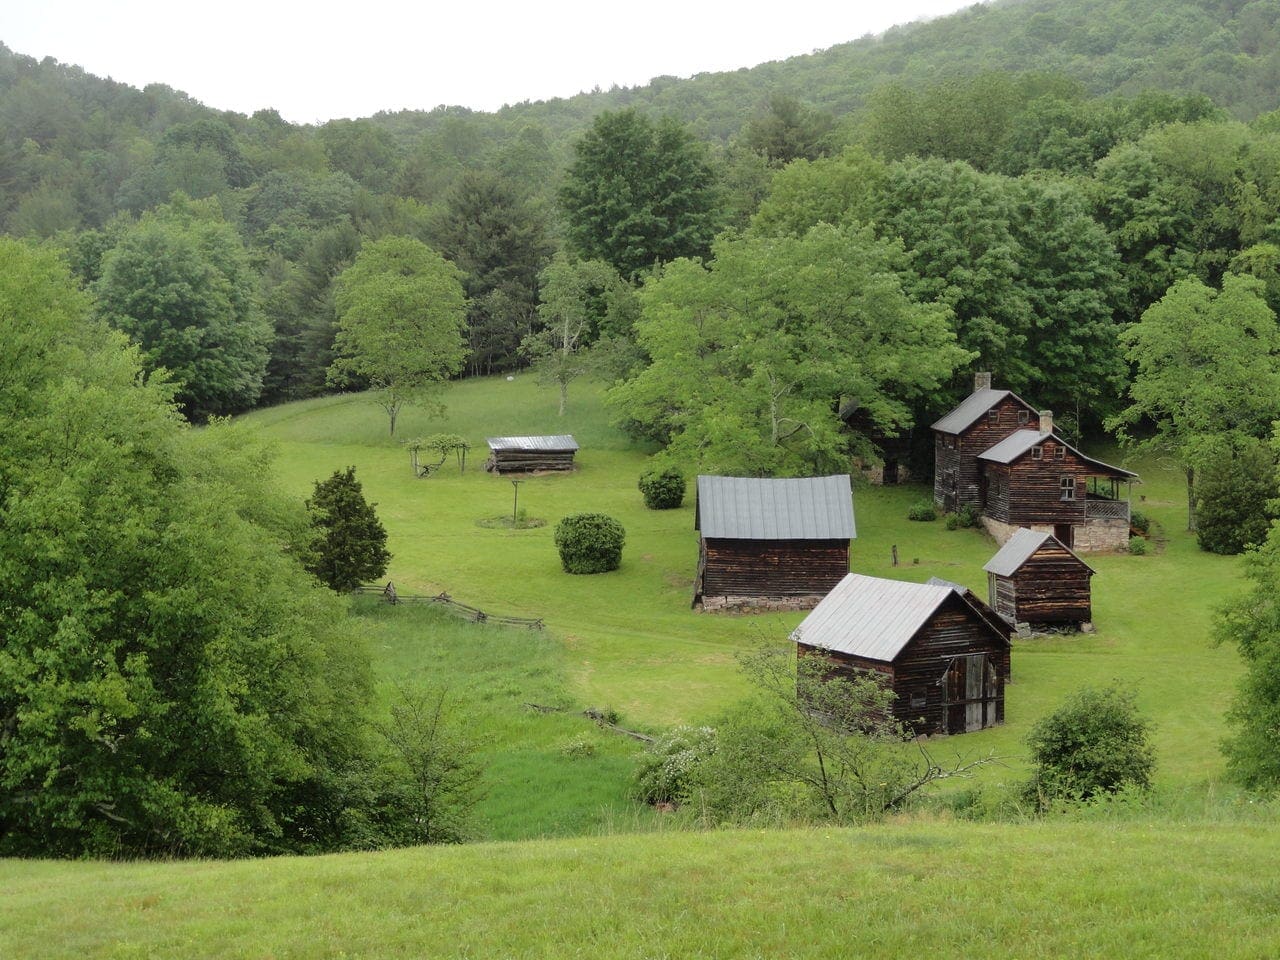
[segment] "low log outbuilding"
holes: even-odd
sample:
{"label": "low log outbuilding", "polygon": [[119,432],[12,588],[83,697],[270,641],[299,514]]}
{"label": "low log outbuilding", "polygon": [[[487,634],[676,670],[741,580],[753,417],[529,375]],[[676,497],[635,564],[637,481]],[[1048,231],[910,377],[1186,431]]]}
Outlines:
{"label": "low log outbuilding", "polygon": [[969,732],[1004,722],[1004,687],[1010,676],[1010,636],[1008,626],[986,614],[968,598],[968,591],[950,584],[919,584],[883,579],[850,573],[825,597],[792,634],[800,656],[824,656],[837,670],[878,676],[894,691],[893,715],[920,735]]}
{"label": "low log outbuilding", "polygon": [[487,439],[491,454],[485,465],[486,470],[500,474],[549,470],[573,470],[574,458],[579,446],[571,435],[554,435],[550,436],[493,437]]}
{"label": "low log outbuilding", "polygon": [[694,527],[701,532],[693,605],[707,610],[733,608],[810,609],[848,573],[850,540],[856,535],[850,478],[846,475],[793,479],[770,479],[698,476]]}
{"label": "low log outbuilding", "polygon": [[1095,571],[1052,534],[1023,528],[1017,531],[984,567],[988,575],[990,606],[1002,618],[1012,624],[1025,623],[1033,625],[1080,625],[1091,621],[1091,578]]}

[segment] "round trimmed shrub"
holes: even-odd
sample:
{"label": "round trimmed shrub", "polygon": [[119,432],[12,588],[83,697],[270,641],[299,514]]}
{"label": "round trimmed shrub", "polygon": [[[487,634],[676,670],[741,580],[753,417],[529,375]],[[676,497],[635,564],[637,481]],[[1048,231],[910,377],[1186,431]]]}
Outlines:
{"label": "round trimmed shrub", "polygon": [[686,479],[678,469],[668,468],[662,471],[650,470],[640,476],[638,484],[647,508],[655,510],[673,509],[681,506],[685,492]]}
{"label": "round trimmed shrub", "polygon": [[625,530],[619,522],[608,515],[596,513],[582,513],[565,517],[556,525],[554,537],[564,571],[573,574],[592,574],[616,570],[620,565],[622,551],[625,540]]}
{"label": "round trimmed shrub", "polygon": [[1145,538],[1138,536],[1132,536],[1129,540],[1128,549],[1129,553],[1135,555],[1143,555],[1147,553],[1148,543]]}

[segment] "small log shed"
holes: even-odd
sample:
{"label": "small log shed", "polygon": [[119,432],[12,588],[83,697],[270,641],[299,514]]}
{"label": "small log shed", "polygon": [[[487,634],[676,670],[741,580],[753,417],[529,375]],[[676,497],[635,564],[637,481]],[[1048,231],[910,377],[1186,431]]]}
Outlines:
{"label": "small log shed", "polygon": [[698,476],[696,485],[695,528],[701,533],[693,605],[705,610],[750,608],[773,609],[810,609],[848,573],[850,539],[856,536],[851,486],[848,474],[824,477],[779,479]]}
{"label": "small log shed", "polygon": [[579,446],[571,435],[551,435],[547,436],[493,437],[487,439],[491,454],[485,465],[485,470],[499,474],[551,470],[567,471],[574,469],[574,459]]}
{"label": "small log shed", "polygon": [[972,602],[968,591],[950,584],[916,584],[850,573],[814,609],[792,634],[799,656],[823,656],[839,671],[878,675],[896,694],[892,714],[919,735],[964,733],[989,727],[1004,720],[1004,689],[1010,675],[1010,628]]}
{"label": "small log shed", "polygon": [[1012,624],[1051,625],[1073,624],[1078,626],[1091,621],[1091,578],[1096,572],[1052,534],[1022,528],[1017,530],[984,567],[988,575],[990,606],[1002,618]]}

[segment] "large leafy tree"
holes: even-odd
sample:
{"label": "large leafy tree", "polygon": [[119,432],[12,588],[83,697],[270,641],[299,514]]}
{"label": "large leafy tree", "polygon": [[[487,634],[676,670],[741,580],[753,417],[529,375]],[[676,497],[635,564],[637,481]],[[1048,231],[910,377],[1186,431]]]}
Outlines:
{"label": "large leafy tree", "polygon": [[345,629],[342,603],[308,577],[295,558],[309,537],[306,512],[274,490],[263,451],[240,429],[221,425],[200,432],[185,431],[161,377],[143,378],[140,353],[121,336],[85,321],[89,306],[53,255],[0,242],[0,450],[0,855],[229,855],[335,847],[349,842],[348,826],[366,812],[353,806],[351,786],[373,770],[362,714],[369,694],[368,656]]}
{"label": "large leafy tree", "polygon": [[717,227],[716,186],[711,168],[695,138],[673,118],[663,117],[656,124],[636,109],[601,113],[577,144],[559,195],[566,219],[566,237],[572,249],[584,259],[603,259],[629,280],[659,263],[682,257],[705,256]]}
{"label": "large leafy tree", "polygon": [[336,300],[339,328],[334,344],[338,354],[329,371],[335,382],[368,384],[389,416],[389,430],[393,436],[399,411],[407,401],[428,401],[446,378],[461,371],[466,352],[463,330],[466,303],[458,270],[438,253],[412,237],[392,236],[366,244],[352,263],[338,278]]}
{"label": "large leafy tree", "polygon": [[95,286],[101,317],[139,344],[147,370],[164,369],[180,384],[176,399],[193,420],[246,409],[259,398],[266,369],[271,331],[255,299],[255,278],[242,243],[233,228],[222,220],[215,203],[180,201],[145,216],[125,233],[103,260],[101,277]]}
{"label": "large leafy tree", "polygon": [[[1221,449],[1221,445],[1267,435],[1280,413],[1280,327],[1266,302],[1262,282],[1255,278],[1227,275],[1220,292],[1190,277],[1174,284],[1164,297],[1145,311],[1140,321],[1121,333],[1121,341],[1136,372],[1128,392],[1128,405],[1108,423],[1128,444],[1172,456],[1185,472],[1188,497],[1188,529],[1195,529],[1195,473],[1203,457]],[[1154,432],[1136,430],[1150,424]]]}
{"label": "large leafy tree", "polygon": [[[752,475],[796,475],[818,470],[847,469],[850,441],[836,412],[842,402],[858,406],[872,427],[889,433],[911,423],[911,402],[935,388],[971,357],[956,344],[944,305],[918,303],[905,293],[900,275],[905,259],[902,247],[875,239],[868,228],[819,225],[800,238],[721,238],[707,267],[688,260],[677,260],[645,285],[636,336],[653,361],[641,374],[610,391],[608,402],[620,418],[640,424],[649,434],[670,436],[667,458],[703,469]],[[852,436],[856,452],[871,454],[868,437]]]}
{"label": "large leafy tree", "polygon": [[462,271],[464,288],[468,298],[467,327],[470,372],[478,374],[508,367],[516,362],[521,339],[531,331],[538,299],[538,276],[552,252],[541,213],[522,196],[514,184],[498,175],[486,172],[463,173],[445,195],[442,211],[431,221],[430,234],[435,248]]}

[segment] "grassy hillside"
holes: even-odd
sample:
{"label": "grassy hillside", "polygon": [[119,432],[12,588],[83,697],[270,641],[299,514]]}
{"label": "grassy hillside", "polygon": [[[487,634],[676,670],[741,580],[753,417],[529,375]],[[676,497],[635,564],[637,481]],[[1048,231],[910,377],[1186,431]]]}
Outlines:
{"label": "grassy hillside", "polygon": [[1,862],[6,908],[0,912],[0,955],[13,958],[374,957],[634,958],[753,957],[1027,957],[1236,958],[1275,956],[1280,947],[1274,912],[1280,889],[1274,870],[1280,835],[1275,823],[1171,826],[1049,823],[1003,827],[931,823],[859,829],[647,835],[244,862],[144,864]]}
{"label": "grassy hillside", "polygon": [[[394,559],[389,575],[401,591],[448,593],[492,612],[544,617],[556,642],[566,697],[580,705],[613,706],[632,725],[654,728],[677,722],[707,720],[744,692],[732,655],[756,635],[784,637],[802,615],[732,616],[695,613],[689,607],[697,550],[691,496],[680,511],[646,511],[634,484],[647,456],[608,426],[595,386],[574,387],[569,415],[558,420],[552,393],[523,378],[466,381],[449,388],[447,420],[429,423],[405,413],[403,436],[446,430],[465,434],[475,446],[465,475],[448,466],[431,479],[414,479],[403,447],[386,436],[385,418],[377,408],[356,395],[310,401],[255,413],[245,419],[279,444],[280,477],[301,495],[313,480],[352,463],[390,531]],[[1121,679],[1138,687],[1140,706],[1155,722],[1162,783],[1203,784],[1223,770],[1217,744],[1224,731],[1222,717],[1240,667],[1234,649],[1213,647],[1208,637],[1213,607],[1239,585],[1239,561],[1203,554],[1183,530],[1182,480],[1154,463],[1138,463],[1144,478],[1134,497],[1163,527],[1162,541],[1149,556],[1093,556],[1096,634],[1017,642],[1005,726],[943,742],[942,751],[1018,756],[1028,726],[1079,685]],[[920,581],[934,574],[968,584],[985,596],[984,565],[996,548],[978,531],[946,531],[941,523],[907,522],[907,506],[929,493],[920,487],[857,489],[858,536],[852,551],[853,570]],[[573,475],[535,477],[520,485],[520,505],[548,525],[528,530],[484,529],[475,521],[511,510],[512,484],[480,470],[485,435],[557,432],[573,431],[583,448]],[[575,577],[561,573],[551,536],[556,519],[578,510],[600,510],[618,516],[628,531],[621,570],[607,576]],[[1017,760],[987,773],[994,780],[1021,777]],[[412,669],[413,647],[398,651],[395,671]],[[512,702],[534,699],[513,678]],[[897,545],[903,566],[890,566],[893,544]]]}

